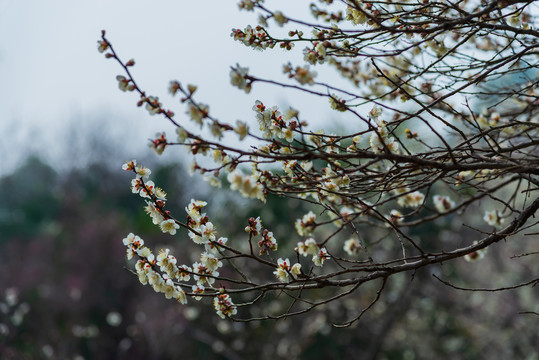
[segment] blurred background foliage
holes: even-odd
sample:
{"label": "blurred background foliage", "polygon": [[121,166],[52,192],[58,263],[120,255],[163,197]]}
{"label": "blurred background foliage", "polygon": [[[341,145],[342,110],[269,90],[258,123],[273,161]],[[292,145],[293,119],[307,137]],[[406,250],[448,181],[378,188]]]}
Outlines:
{"label": "blurred background foliage", "polygon": [[[513,285],[528,279],[539,267],[533,260],[513,262],[510,256],[531,250],[530,244],[501,243],[490,247],[486,258],[479,262],[469,263],[459,260],[412,274],[402,274],[391,278],[380,301],[361,320],[349,328],[334,328],[332,322],[352,318],[374,298],[379,283],[368,284],[340,303],[331,303],[304,315],[271,322],[236,323],[219,319],[211,309],[210,299],[180,305],[139,284],[135,275],[128,271],[122,239],[130,232],[138,234],[155,249],[170,247],[181,262],[197,261],[190,257],[190,243],[184,233],[172,237],[159,231],[142,209],[143,201],[129,190],[130,175],[104,161],[91,161],[86,165],[59,170],[31,155],[16,171],[0,179],[0,359],[153,359],[199,358],[212,359],[344,359],[538,359],[539,339],[536,314],[518,314],[523,311],[537,311],[538,289],[529,287],[497,293],[458,291],[440,283],[431,274],[437,274],[457,285],[469,287],[493,287]],[[187,177],[180,163],[166,163],[160,167],[146,163],[153,170],[152,179],[169,193],[168,209],[179,215],[191,197],[209,199],[208,213],[223,235],[235,243],[247,240],[243,230],[249,217],[261,215],[265,225],[275,232],[281,248],[293,248],[298,239],[291,224],[308,210],[302,203],[271,196],[265,205],[240,199],[225,191],[214,192],[200,184],[200,179]],[[431,226],[414,229],[413,234],[423,242],[434,241],[459,242],[473,239],[474,233],[459,228],[448,219]],[[283,296],[267,300],[262,306],[242,310],[254,315],[286,309],[291,301]],[[322,289],[322,294],[336,289]]]}

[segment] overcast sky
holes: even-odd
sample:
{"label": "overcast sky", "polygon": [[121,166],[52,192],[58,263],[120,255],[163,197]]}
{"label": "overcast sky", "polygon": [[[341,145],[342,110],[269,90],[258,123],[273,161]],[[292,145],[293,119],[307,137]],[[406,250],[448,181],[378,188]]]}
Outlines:
{"label": "overcast sky", "polygon": [[[133,58],[137,61],[133,72],[139,84],[150,94],[155,95],[179,115],[185,111],[167,92],[168,82],[173,79],[199,85],[198,99],[210,105],[211,112],[221,119],[234,123],[236,119],[255,121],[251,107],[257,98],[270,105],[292,103],[303,110],[304,115],[319,113],[320,107],[313,99],[296,97],[291,101],[287,92],[266,85],[256,86],[249,96],[229,85],[229,67],[237,63],[249,67],[251,72],[261,76],[281,76],[282,64],[291,59],[297,64],[302,63],[301,47],[292,56],[280,49],[265,52],[253,51],[232,40],[231,29],[255,24],[257,16],[251,12],[239,12],[235,1],[212,0],[208,1],[164,0],[153,2],[133,0],[106,1],[102,0],[82,1],[69,0],[31,1],[0,0],[0,130],[2,134],[0,175],[10,171],[25,157],[28,151],[38,152],[46,160],[63,163],[68,147],[73,162],[85,149],[76,150],[77,144],[84,148],[85,134],[98,128],[98,135],[116,144],[119,153],[112,156],[124,160],[136,152],[146,151],[146,141],[158,130],[174,131],[163,119],[151,116],[135,105],[137,98],[133,93],[123,93],[118,90],[115,76],[122,73],[120,67],[97,52],[97,43],[102,29],[106,29],[108,37],[123,60]],[[307,2],[302,1],[285,7],[289,12],[307,14]],[[270,3],[277,6],[288,2],[279,0]]]}

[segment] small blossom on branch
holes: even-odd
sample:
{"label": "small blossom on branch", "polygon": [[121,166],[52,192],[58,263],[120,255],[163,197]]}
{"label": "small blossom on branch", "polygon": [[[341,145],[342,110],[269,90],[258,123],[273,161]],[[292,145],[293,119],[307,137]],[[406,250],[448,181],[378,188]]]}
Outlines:
{"label": "small blossom on branch", "polygon": [[136,167],[136,160],[131,160],[133,161],[127,161],[122,165],[122,169],[126,171],[134,171]]}
{"label": "small blossom on branch", "polygon": [[248,221],[249,222],[249,226],[245,227],[245,231],[249,233],[253,236],[257,236],[261,234],[262,226],[262,222],[259,216],[255,219],[256,218],[251,217]]}
{"label": "small blossom on branch", "polygon": [[[487,248],[483,248],[472,252],[464,256],[464,260],[471,262],[480,260],[484,258],[487,252]],[[477,241],[474,241],[474,245],[478,243]]]}
{"label": "small blossom on branch", "polygon": [[295,277],[301,273],[301,264],[297,263],[290,267],[290,260],[286,259],[278,258],[278,266],[273,273],[277,277],[279,281],[284,282],[288,282],[290,276]]}
{"label": "small blossom on branch", "polygon": [[105,40],[99,40],[98,43],[98,50],[101,54],[102,53],[109,49],[109,43]]}
{"label": "small blossom on branch", "polygon": [[295,251],[300,255],[306,256],[310,255],[315,256],[320,252],[320,248],[316,242],[313,238],[309,238],[302,242],[298,242],[297,247],[296,245]]}
{"label": "small blossom on branch", "polygon": [[259,254],[261,255],[270,250],[272,251],[276,251],[278,247],[277,241],[273,235],[274,234],[266,229],[262,232],[262,238],[258,243],[259,248],[260,246],[260,252]]}
{"label": "small blossom on branch", "polygon": [[150,140],[150,143],[147,145],[152,149],[159,155],[161,155],[164,151],[167,145],[167,141],[165,133],[161,133],[156,133],[156,137],[154,140]]}
{"label": "small blossom on branch", "polygon": [[311,211],[310,210],[307,214],[302,217],[302,219],[297,219],[295,222],[295,227],[298,234],[298,235],[303,236],[307,236],[311,235],[316,225],[315,223],[316,217],[316,215]]}
{"label": "small blossom on branch", "polygon": [[312,260],[315,266],[322,267],[325,261],[330,258],[330,257],[325,248],[321,248],[317,254],[312,257]]}
{"label": "small blossom on branch", "polygon": [[215,297],[213,303],[214,303],[214,307],[217,313],[217,315],[223,319],[230,317],[237,314],[237,308],[232,301],[230,295],[222,293]]}
{"label": "small blossom on branch", "polygon": [[493,210],[491,211],[486,211],[484,216],[483,219],[488,225],[500,228],[503,225],[504,221],[499,210]]}
{"label": "small blossom on branch", "polygon": [[362,247],[360,243],[357,239],[352,238],[345,241],[343,249],[348,255],[353,256],[357,255],[361,251]]}
{"label": "small blossom on branch", "polygon": [[436,210],[441,213],[447,212],[455,207],[455,203],[448,197],[447,196],[435,195],[433,198],[433,200]]}
{"label": "small blossom on branch", "polygon": [[245,91],[245,93],[249,93],[251,90],[251,81],[247,78],[249,69],[246,67],[241,67],[238,63],[235,68],[233,67],[230,72],[230,80],[232,85],[241,89]]}
{"label": "small blossom on branch", "polygon": [[176,230],[179,229],[179,226],[174,220],[170,219],[169,220],[165,220],[160,223],[160,227],[162,232],[171,234],[169,235],[174,235],[176,234]]}

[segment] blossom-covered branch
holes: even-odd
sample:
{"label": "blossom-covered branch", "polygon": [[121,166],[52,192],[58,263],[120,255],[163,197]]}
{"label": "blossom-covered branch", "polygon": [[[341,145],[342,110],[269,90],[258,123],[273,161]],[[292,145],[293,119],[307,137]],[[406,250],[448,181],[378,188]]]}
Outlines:
{"label": "blossom-covered branch", "polygon": [[[195,86],[171,80],[168,91],[185,106],[185,115],[178,116],[163,105],[157,96],[147,95],[128,71],[135,61],[120,58],[103,32],[97,48],[108,58],[116,60],[125,72],[117,77],[120,90],[135,92],[150,115],[160,115],[177,127],[174,137],[160,132],[148,145],[159,154],[172,146],[183,146],[194,157],[189,171],[201,174],[210,185],[220,187],[224,183],[245,197],[265,202],[274,195],[300,200],[309,209],[305,215],[287,224],[297,230],[286,239],[277,239],[271,229],[274,224],[263,227],[261,217],[246,219],[245,237],[224,237],[203,211],[207,201],[191,200],[185,214],[171,214],[166,208],[166,194],[149,179],[150,171],[132,161],[123,166],[135,174],[131,190],[146,200],[146,211],[163,232],[175,236],[180,227],[185,228],[187,237],[200,248],[200,262],[180,265],[168,249],[155,256],[134,233],[124,239],[129,258],[137,256],[136,271],[141,282],[184,304],[189,296],[197,300],[212,296],[217,315],[238,320],[273,319],[303,313],[321,305],[348,297],[364,284],[381,281],[372,302],[344,325],[350,325],[375,304],[391,276],[460,258],[470,261],[482,259],[488,246],[500,240],[529,241],[521,230],[537,225],[539,159],[538,58],[537,5],[530,1],[393,2],[389,1],[321,0],[310,5],[312,19],[295,19],[256,0],[242,0],[239,9],[259,12],[258,25],[231,30],[232,39],[261,52],[277,47],[291,52],[302,46],[304,64],[283,63],[283,79],[266,79],[250,73],[248,67],[237,64],[230,68],[230,84],[247,93],[254,92],[260,82],[326,99],[327,107],[354,124],[345,134],[313,129],[300,110],[269,105],[260,99],[249,105],[254,113],[252,122],[219,120],[208,105],[197,99]],[[434,236],[425,239],[414,231],[445,219],[474,230],[472,241],[447,243]],[[251,317],[240,309],[260,303],[269,292],[290,298],[291,306],[282,313]],[[331,85],[317,80],[322,70],[337,72],[342,79]],[[272,36],[274,25],[288,29],[286,36]],[[190,120],[200,131],[188,130]],[[231,145],[229,135],[240,140]],[[240,293],[243,303],[234,304]],[[243,146],[248,138],[254,146]]]}

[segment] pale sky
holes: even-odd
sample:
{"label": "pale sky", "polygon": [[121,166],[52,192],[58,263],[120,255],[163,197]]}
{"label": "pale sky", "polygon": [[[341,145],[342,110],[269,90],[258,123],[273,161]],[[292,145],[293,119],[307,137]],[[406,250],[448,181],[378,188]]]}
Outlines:
{"label": "pale sky", "polygon": [[[138,83],[151,95],[157,95],[165,105],[183,117],[184,108],[167,93],[169,80],[177,79],[185,84],[193,83],[199,86],[198,100],[210,105],[210,110],[221,120],[233,123],[238,119],[251,121],[251,126],[257,126],[251,108],[257,98],[270,105],[295,104],[306,116],[320,114],[318,99],[294,96],[294,102],[288,98],[290,94],[281,89],[265,85],[255,86],[249,96],[229,85],[229,66],[239,63],[250,68],[251,73],[264,77],[281,77],[282,64],[289,60],[302,65],[301,47],[293,55],[280,49],[262,52],[249,49],[230,38],[231,29],[256,23],[257,14],[250,12],[239,12],[235,1],[212,0],[208,1],[171,0],[151,2],[134,0],[92,1],[58,0],[45,1],[35,0],[24,1],[0,0],[0,130],[2,134],[0,176],[12,170],[29,151],[39,152],[43,158],[60,164],[67,152],[77,155],[77,143],[84,142],[86,131],[97,127],[104,138],[120,144],[121,154],[111,154],[122,161],[128,159],[135,153],[147,152],[147,139],[160,130],[173,134],[173,128],[162,118],[150,117],[146,111],[136,107],[137,96],[119,91],[115,76],[121,73],[120,66],[96,51],[101,29],[106,29],[108,38],[123,59],[135,58],[136,64],[133,73]],[[302,1],[292,5],[288,4],[282,9],[307,15],[308,2]],[[282,0],[270,2],[276,6],[287,4]]]}

